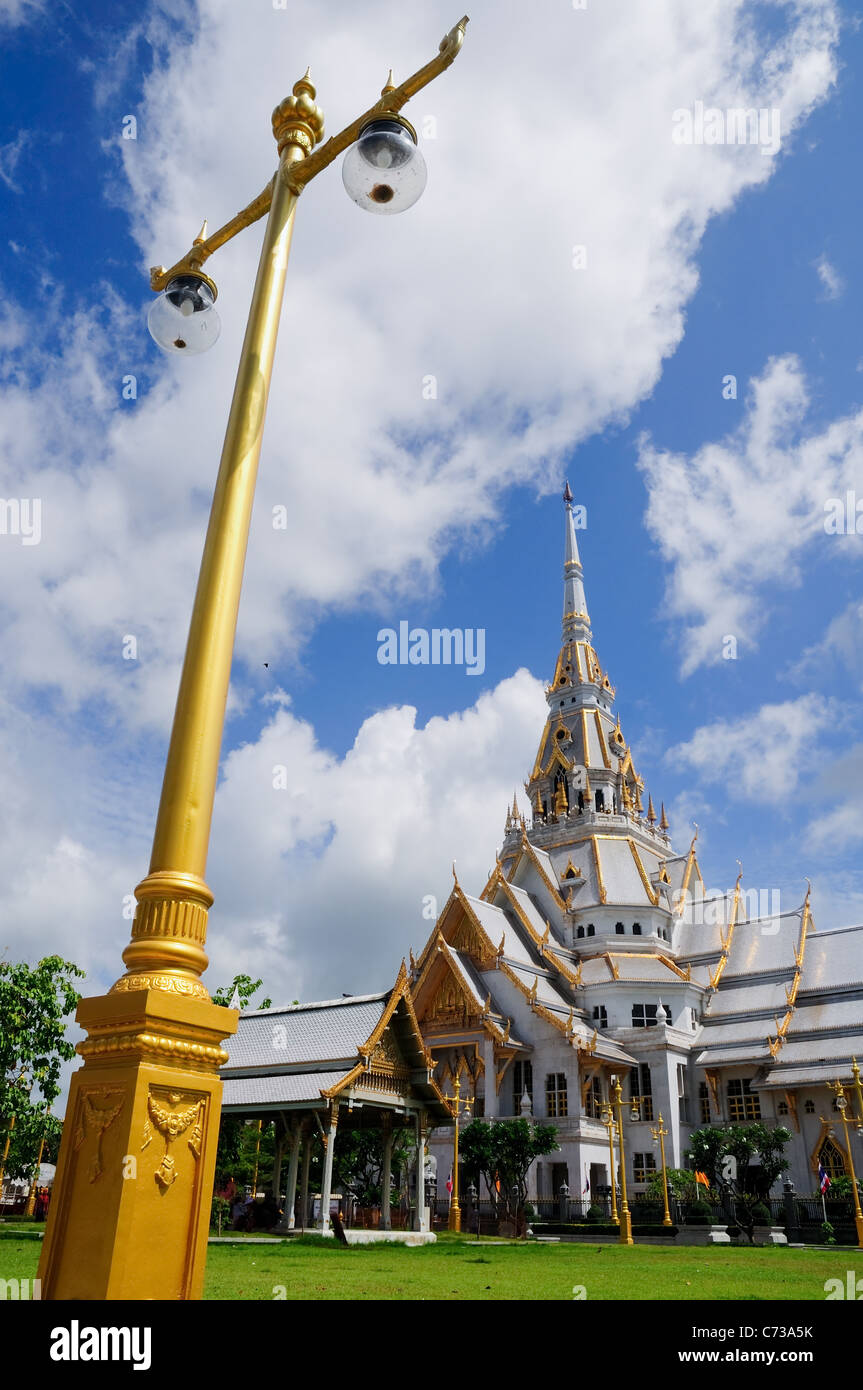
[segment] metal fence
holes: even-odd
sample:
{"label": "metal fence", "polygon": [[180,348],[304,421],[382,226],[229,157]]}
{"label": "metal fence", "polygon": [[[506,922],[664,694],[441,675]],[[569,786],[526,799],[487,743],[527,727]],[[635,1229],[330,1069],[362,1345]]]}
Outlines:
{"label": "metal fence", "polygon": [[[765,1200],[762,1204],[770,1214],[769,1224],[782,1228],[789,1239],[807,1243],[823,1243],[824,1210],[819,1196],[804,1197],[793,1195]],[[611,1196],[574,1197],[562,1196],[531,1198],[531,1222],[536,1225],[604,1224],[612,1220]],[[738,1205],[732,1196],[724,1202],[709,1201],[685,1202],[670,1198],[669,1213],[674,1226],[705,1225],[705,1204],[709,1209],[706,1223],[734,1227],[738,1224]],[[462,1230],[475,1230],[478,1217],[482,1233],[495,1233],[498,1212],[490,1199],[479,1200],[460,1194]],[[826,1201],[827,1221],[834,1226],[837,1242],[844,1243],[854,1235],[854,1203],[849,1199]],[[660,1225],[665,1211],[661,1199],[636,1195],[629,1203],[633,1224]],[[439,1228],[447,1227],[450,1211],[449,1197],[436,1196],[431,1205],[434,1224]],[[621,1198],[617,1193],[618,1212]]]}

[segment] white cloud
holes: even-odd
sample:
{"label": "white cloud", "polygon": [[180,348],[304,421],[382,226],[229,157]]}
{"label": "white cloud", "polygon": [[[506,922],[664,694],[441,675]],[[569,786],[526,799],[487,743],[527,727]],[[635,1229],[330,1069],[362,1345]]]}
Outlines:
{"label": "white cloud", "polygon": [[0,0],[0,28],[4,27],[13,28],[28,23],[35,18],[44,10],[46,0]]}
{"label": "white cloud", "polygon": [[16,178],[16,172],[22,156],[32,137],[31,132],[24,130],[20,130],[14,140],[0,146],[0,180],[10,191],[18,193],[22,188]]}
{"label": "white cloud", "polygon": [[787,804],[795,792],[802,776],[811,774],[814,748],[819,734],[836,723],[840,716],[834,701],[810,693],[793,701],[764,705],[754,713],[728,720],[718,720],[697,729],[692,738],[668,751],[670,766],[691,768],[705,784],[722,784],[723,797],[731,801],[747,800],[762,804],[780,807]]}
{"label": "white cloud", "polygon": [[[745,27],[745,6],[665,0],[626,6],[627,46],[619,46],[619,13],[548,10],[538,43],[525,46],[519,7],[481,2],[456,65],[415,102],[415,116],[435,115],[438,137],[425,143],[431,178],[424,199],[401,219],[366,218],[347,200],[336,168],[309,186],[300,203],[237,641],[240,659],[293,658],[322,607],[391,604],[395,595],[428,590],[442,554],[494,524],[496,494],[516,481],[552,481],[565,451],[634,407],[652,388],[683,333],[683,310],[697,283],[695,256],[708,219],[768,177],[774,162],[748,147],[679,148],[671,141],[671,112],[692,98],[782,106],[785,137],[831,89],[836,14],[821,0],[782,7],[787,26],[768,49]],[[106,294],[107,311],[77,310],[54,284],[48,314],[27,315],[33,354],[1,399],[0,478],[4,494],[42,497],[46,538],[28,557],[8,546],[0,557],[13,688],[54,681],[70,704],[99,694],[128,725],[166,724],[227,408],[261,232],[245,233],[208,264],[221,287],[222,340],[206,359],[169,363],[134,410],[120,402],[120,377],[142,369],[142,321]],[[129,186],[125,201],[147,264],[178,256],[207,213],[213,226],[263,187],[274,163],[268,113],[285,89],[285,37],[306,34],[311,59],[332,130],[367,104],[377,89],[381,30],[400,74],[424,61],[452,19],[445,5],[428,6],[423,24],[388,0],[364,7],[333,5],[323,31],[318,7],[306,0],[285,13],[213,2],[194,32],[151,27],[158,58],[137,114],[138,139],[114,141]],[[119,664],[120,637],[136,632],[146,653],[132,678]],[[528,137],[524,109],[532,91],[542,91],[542,136]],[[438,376],[438,400],[423,400],[420,383],[429,372]],[[272,506],[288,504],[288,530],[272,530]],[[587,269],[571,269],[572,246],[588,249]],[[105,185],[117,186],[114,159],[105,164]]]}
{"label": "white cloud", "polygon": [[[631,0],[580,11],[548,5],[526,43],[524,10],[512,0],[478,0],[462,55],[410,111],[437,118],[437,138],[424,142],[430,181],[424,199],[402,218],[367,218],[346,199],[337,167],[312,183],[300,201],[237,639],[240,662],[293,661],[321,611],[375,607],[389,616],[396,597],[427,592],[448,549],[469,545],[496,521],[496,497],[516,482],[552,483],[565,453],[648,396],[684,331],[684,310],[697,285],[697,250],[708,220],[769,178],[775,162],[753,147],[677,147],[671,139],[673,111],[694,101],[782,107],[783,146],[835,82],[836,7],[825,0],[795,0],[777,9],[786,27],[758,39],[741,0]],[[7,305],[16,325],[0,377],[0,496],[42,499],[42,544],[0,546],[3,670],[11,737],[27,753],[18,771],[4,770],[15,830],[0,850],[0,895],[10,950],[55,949],[85,961],[103,985],[118,973],[119,903],[143,872],[162,752],[146,739],[168,723],[261,230],[245,232],[208,264],[220,286],[221,342],[206,358],[150,366],[139,305],[123,305],[107,286],[88,288],[86,305],[54,278],[35,302]],[[284,995],[379,986],[409,944],[424,938],[420,896],[445,893],[452,854],[467,884],[489,869],[505,803],[532,758],[544,712],[536,683],[522,672],[469,710],[417,730],[410,710],[386,710],[363,723],[345,760],[318,748],[313,730],[282,709],[255,743],[229,754],[217,802],[209,877],[217,895],[211,937],[216,981],[241,963],[277,978]],[[214,227],[263,188],[275,164],[269,112],[310,60],[331,132],[369,105],[392,62],[401,77],[433,55],[454,14],[436,0],[417,14],[388,0],[321,6],[294,0],[288,12],[210,0],[193,31],[170,18],[148,32],[157,57],[137,111],[138,140],[117,140],[103,171],[106,198],[122,197],[141,250],[141,305],[147,300],[145,266],[181,255],[206,214]],[[119,399],[123,375],[137,374],[141,396],[133,408]],[[289,765],[293,794],[271,790],[273,763]],[[138,636],[139,660],[122,661],[123,635]],[[288,531],[272,530],[271,508],[288,505]],[[438,376],[438,400],[422,400],[422,377]],[[587,269],[571,269],[575,244],[587,246]]]}
{"label": "white cloud", "polygon": [[830,621],[821,640],[807,648],[792,668],[792,674],[798,679],[824,679],[826,674],[833,671],[837,665],[849,671],[863,691],[863,602],[853,599],[845,609]]}
{"label": "white cloud", "polygon": [[860,546],[857,536],[828,535],[824,527],[829,499],[841,498],[858,482],[863,461],[863,410],[807,432],[808,390],[801,364],[792,354],[768,361],[763,374],[750,383],[743,422],[720,442],[706,443],[691,456],[661,450],[644,436],[638,461],[648,487],[647,525],[671,571],[665,597],[667,616],[682,623],[683,673],[723,660],[723,638],[734,635],[741,647],[754,646],[768,609],[768,595],[777,587],[793,588],[800,584],[803,559],[818,541],[822,555],[845,553],[859,558]]}
{"label": "white cloud", "polygon": [[813,264],[822,286],[824,298],[832,300],[840,298],[845,288],[845,281],[834,265],[830,261],[826,254],[822,254]]}

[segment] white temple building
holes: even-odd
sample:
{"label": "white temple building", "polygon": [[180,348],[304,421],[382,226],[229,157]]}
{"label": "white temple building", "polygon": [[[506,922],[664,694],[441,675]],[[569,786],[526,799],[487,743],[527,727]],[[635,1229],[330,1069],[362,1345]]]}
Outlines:
{"label": "white temple building", "polygon": [[[814,1191],[819,1160],[833,1176],[849,1171],[844,1136],[828,1081],[851,1082],[852,1057],[863,1056],[863,927],[816,932],[809,892],[793,910],[761,917],[739,874],[732,894],[706,899],[694,836],[682,854],[673,847],[664,806],[648,795],[614,706],[615,690],[592,642],[572,502],[567,484],[562,638],[535,763],[525,784],[528,806],[523,814],[514,798],[493,875],[475,896],[457,881],[418,960],[411,957],[411,991],[423,1038],[435,1062],[435,1081],[451,1097],[456,1075],[480,1117],[532,1114],[557,1126],[560,1151],[533,1166],[532,1196],[596,1193],[609,1184],[609,1142],[602,1116],[612,1076],[622,1078],[628,1186],[637,1194],[660,1163],[651,1129],[663,1115],[668,1166],[685,1167],[689,1134],[701,1125],[758,1119],[790,1128],[789,1177],[801,1194]],[[450,1169],[452,1129],[437,1128],[430,1144],[440,1172]]]}

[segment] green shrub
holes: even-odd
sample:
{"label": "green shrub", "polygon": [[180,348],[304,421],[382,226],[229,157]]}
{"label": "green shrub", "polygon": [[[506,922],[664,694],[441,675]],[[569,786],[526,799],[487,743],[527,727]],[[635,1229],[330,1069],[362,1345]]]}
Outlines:
{"label": "green shrub", "polygon": [[697,1201],[688,1208],[686,1216],[686,1224],[695,1225],[707,1225],[712,1223],[713,1219],[713,1212],[710,1204],[704,1201]]}
{"label": "green shrub", "polygon": [[751,1214],[755,1225],[762,1226],[769,1226],[773,1224],[772,1216],[768,1207],[762,1203],[756,1203],[752,1209]]}

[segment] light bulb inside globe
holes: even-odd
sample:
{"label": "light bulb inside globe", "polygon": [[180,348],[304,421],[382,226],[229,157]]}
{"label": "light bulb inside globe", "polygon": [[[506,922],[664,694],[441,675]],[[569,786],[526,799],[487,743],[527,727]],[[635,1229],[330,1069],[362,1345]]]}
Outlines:
{"label": "light bulb inside globe", "polygon": [[364,126],[357,141],[346,153],[342,168],[343,183],[351,199],[366,211],[387,215],[405,210],[418,200],[426,186],[427,174],[425,162],[417,146],[416,132],[402,116],[389,115],[372,121]]}
{"label": "light bulb inside globe", "polygon": [[215,344],[220,332],[220,318],[214,306],[217,291],[214,282],[199,272],[174,277],[153,303],[148,314],[148,328],[154,340],[165,352],[198,355]]}

